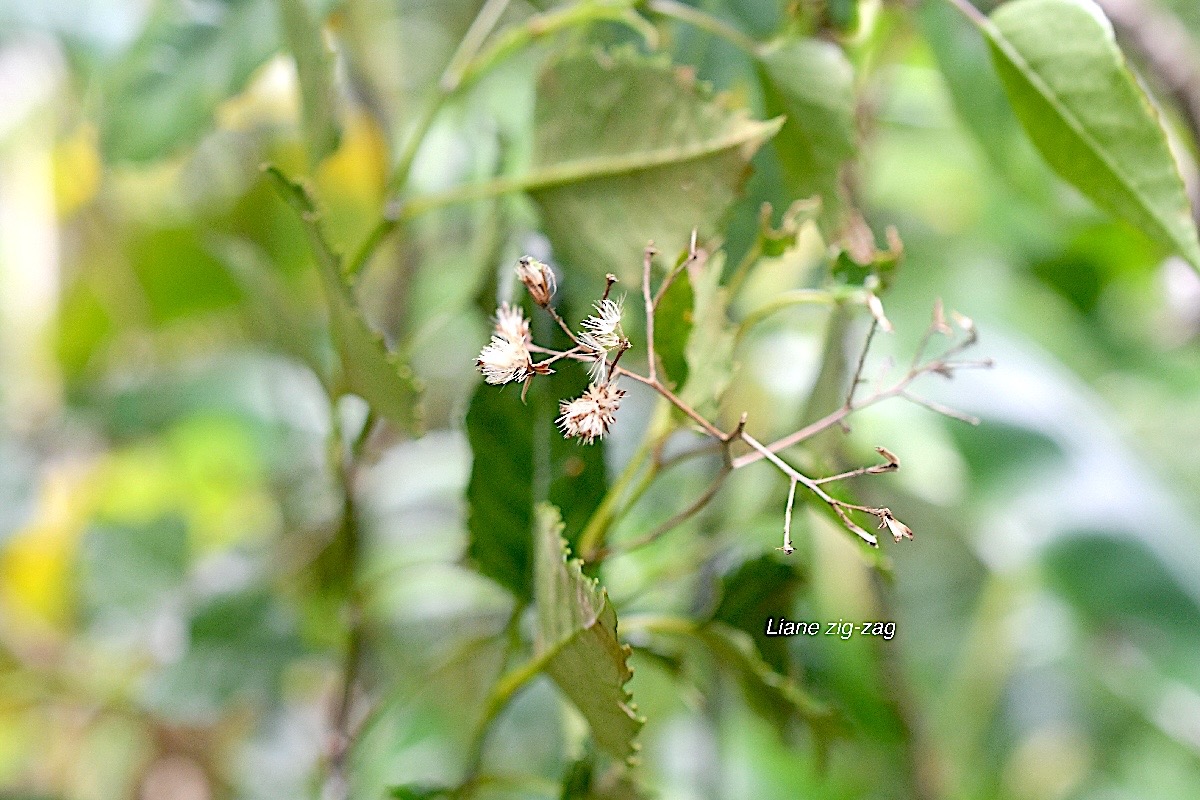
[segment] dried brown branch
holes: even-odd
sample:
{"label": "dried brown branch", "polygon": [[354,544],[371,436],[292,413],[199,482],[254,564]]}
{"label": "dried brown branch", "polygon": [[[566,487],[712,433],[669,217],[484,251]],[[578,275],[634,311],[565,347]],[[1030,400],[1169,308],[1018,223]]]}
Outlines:
{"label": "dried brown branch", "polygon": [[[846,403],[834,411],[802,428],[767,445],[769,452],[776,453],[800,443],[842,422],[853,413],[893,397],[905,396],[910,385],[921,376],[932,373],[950,376],[958,368],[986,368],[992,365],[989,359],[969,362],[956,361],[952,358],[976,343],[977,335],[973,321],[958,314],[956,321],[964,334],[963,338],[949,347],[942,356],[921,364],[915,364],[894,384],[886,388],[877,390],[862,400],[854,400],[854,388],[861,379],[861,374],[875,325],[871,328],[854,374]],[[734,469],[749,465],[765,457],[762,452],[752,451],[733,460]],[[936,316],[929,329],[941,333],[944,321],[939,322]],[[962,418],[967,415],[961,415],[954,418]]]}
{"label": "dried brown branch", "polygon": [[[782,459],[777,453],[833,426],[844,425],[849,414],[893,397],[903,397],[943,415],[975,424],[978,420],[961,412],[910,393],[909,386],[922,375],[934,373],[949,377],[958,369],[991,366],[990,360],[964,361],[953,358],[976,342],[977,335],[973,320],[955,313],[952,318],[964,337],[950,345],[940,357],[921,362],[933,334],[950,335],[954,331],[946,322],[940,301],[935,305],[930,326],[923,334],[908,372],[888,388],[877,388],[863,400],[855,399],[877,328],[891,329],[877,296],[868,297],[873,319],[865,338],[842,406],[824,417],[767,445],[746,432],[747,414],[742,414],[736,426],[728,434],[669,389],[658,377],[654,336],[654,318],[658,302],[673,276],[698,256],[694,230],[688,256],[680,267],[666,277],[656,293],[651,288],[651,275],[654,250],[652,242],[644,251],[641,293],[646,317],[648,374],[642,375],[617,364],[631,343],[619,333],[619,309],[604,334],[619,336],[616,356],[592,379],[597,382],[584,397],[565,406],[586,405],[586,400],[611,406],[605,410],[598,408],[579,413],[604,414],[601,426],[594,418],[584,441],[605,435],[623,391],[609,383],[623,375],[656,391],[709,436],[723,457],[722,469],[702,494],[690,505],[641,538],[623,546],[625,551],[646,545],[699,512],[716,495],[729,473],[765,458],[791,480],[784,529],[784,552],[794,552],[790,536],[796,484],[800,484],[832,509],[845,528],[873,547],[879,546],[877,537],[857,524],[851,516],[852,512],[872,515],[898,539],[912,537],[912,531],[884,507],[863,506],[838,499],[825,491],[821,485],[865,475],[899,470],[899,460],[883,447],[876,448],[886,463],[869,465],[822,478],[811,478]],[[552,355],[536,365],[548,372],[548,365],[561,357],[596,362],[614,345],[606,344],[603,352],[592,345],[593,330],[581,341],[568,328],[549,302],[542,304],[577,345],[563,352],[530,345],[528,351]],[[752,451],[733,459],[731,449],[739,440],[750,447]],[[664,463],[669,465],[706,451],[699,447]],[[601,304],[605,303],[615,279],[609,275]],[[654,475],[664,467],[656,450]],[[592,558],[602,558],[608,551],[599,546]],[[596,327],[598,323],[585,321],[585,327]],[[874,383],[882,385],[885,375]]]}

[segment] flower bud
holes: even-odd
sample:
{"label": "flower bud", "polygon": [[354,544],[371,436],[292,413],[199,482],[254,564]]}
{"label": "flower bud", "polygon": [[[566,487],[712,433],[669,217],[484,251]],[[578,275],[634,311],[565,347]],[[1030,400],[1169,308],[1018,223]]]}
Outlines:
{"label": "flower bud", "polygon": [[538,306],[547,307],[556,290],[556,281],[553,271],[545,264],[526,255],[520,259],[516,268],[516,274],[529,292],[532,299]]}

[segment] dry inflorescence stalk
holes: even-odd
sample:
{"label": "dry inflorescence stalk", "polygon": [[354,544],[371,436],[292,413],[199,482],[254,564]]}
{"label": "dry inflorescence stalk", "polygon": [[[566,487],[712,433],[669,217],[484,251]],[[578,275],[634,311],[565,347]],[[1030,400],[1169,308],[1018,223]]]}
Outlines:
{"label": "dry inflorescence stalk", "polygon": [[[824,490],[823,485],[860,476],[894,472],[900,468],[900,460],[884,447],[876,448],[883,462],[820,478],[809,477],[778,454],[834,426],[844,426],[850,414],[890,398],[901,397],[943,415],[975,425],[980,420],[912,393],[910,386],[920,377],[931,373],[951,378],[960,369],[991,367],[991,359],[965,360],[960,355],[978,341],[975,325],[969,318],[953,312],[953,327],[948,323],[940,300],[935,302],[932,318],[905,373],[892,383],[877,387],[865,397],[856,396],[869,349],[877,329],[893,331],[878,296],[868,289],[862,299],[873,317],[844,402],[836,410],[802,428],[765,445],[746,431],[746,415],[727,433],[679,397],[659,378],[654,327],[656,310],[667,289],[682,271],[703,260],[693,232],[687,258],[666,276],[655,292],[651,287],[651,265],[656,252],[652,244],[644,251],[641,293],[645,311],[647,370],[645,376],[617,364],[631,345],[622,330],[623,303],[609,297],[616,278],[608,274],[603,294],[576,334],[555,309],[552,302],[557,288],[553,271],[546,265],[530,257],[521,258],[515,271],[536,305],[545,310],[566,334],[573,345],[564,351],[541,347],[531,341],[529,322],[519,308],[503,304],[497,309],[493,335],[475,363],[490,384],[522,383],[524,392],[535,376],[550,374],[556,361],[567,358],[590,363],[590,385],[579,398],[561,401],[557,424],[564,436],[589,444],[608,434],[625,391],[616,384],[623,377],[649,386],[695,423],[722,455],[722,469],[706,490],[693,504],[626,548],[641,547],[694,515],[711,500],[730,473],[765,459],[790,480],[781,551],[792,554],[791,522],[797,484],[802,486],[832,509],[846,529],[874,548],[879,545],[876,536],[855,522],[852,513],[869,514],[898,541],[914,537],[911,528],[899,521],[889,508],[858,505],[835,497]],[[935,335],[953,338],[941,355],[927,360],[924,355]],[[739,442],[750,449],[735,457],[733,450]],[[602,552],[583,555],[593,558],[603,556]],[[535,362],[535,354],[547,357]]]}

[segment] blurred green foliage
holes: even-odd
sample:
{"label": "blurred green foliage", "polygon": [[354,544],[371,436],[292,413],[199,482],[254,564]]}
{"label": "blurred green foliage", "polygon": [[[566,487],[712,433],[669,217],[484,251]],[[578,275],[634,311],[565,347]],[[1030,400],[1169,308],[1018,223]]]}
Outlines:
{"label": "blurred green foliage", "polygon": [[[1176,85],[1103,18],[1110,0],[897,3],[874,0],[629,1],[321,0],[0,1],[0,798],[641,798],[1193,798],[1200,783],[1200,471],[1200,277],[1184,262],[1200,253],[1185,188],[1195,192],[1197,133]],[[525,303],[512,266],[526,253],[554,264],[567,323],[587,315],[613,271],[633,347],[621,364],[645,371],[641,248],[654,239],[653,286],[682,265],[693,227],[707,260],[678,274],[655,317],[662,374],[684,399],[726,431],[746,412],[748,431],[769,442],[842,404],[869,320],[863,292],[879,290],[896,334],[877,333],[862,374],[873,389],[888,364],[908,365],[937,298],[973,318],[994,371],[923,379],[914,392],[982,418],[973,428],[896,398],[786,455],[814,475],[875,463],[877,445],[899,454],[899,471],[852,479],[836,496],[894,509],[917,538],[870,552],[802,489],[795,500],[790,557],[779,552],[788,484],[764,462],[730,470],[685,416],[632,382],[609,438],[586,447],[558,434],[559,404],[587,387],[584,365],[566,360],[527,387],[484,385],[473,367],[499,301]],[[1181,33],[1171,43],[1200,64],[1200,14],[1184,0],[1136,0]],[[542,310],[526,303],[537,343],[568,346]],[[819,622],[819,635],[767,636],[768,619]],[[894,622],[889,639],[846,627]]]}

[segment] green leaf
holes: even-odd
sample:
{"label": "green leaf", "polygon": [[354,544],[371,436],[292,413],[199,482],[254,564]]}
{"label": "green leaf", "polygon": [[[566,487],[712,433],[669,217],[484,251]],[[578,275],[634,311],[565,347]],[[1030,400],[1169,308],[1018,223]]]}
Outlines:
{"label": "green leaf", "polygon": [[579,559],[569,559],[557,509],[544,504],[537,509],[538,549],[536,571],[537,638],[536,647],[539,659],[545,659],[545,670],[589,722],[596,745],[617,759],[630,760],[638,749],[634,739],[644,722],[637,714],[625,685],[633,675],[627,663],[631,649],[617,639],[617,617],[605,590],[594,580],[583,575]]}
{"label": "green leaf", "polygon": [[728,316],[729,292],[720,282],[723,265],[723,255],[719,251],[700,267],[694,285],[694,320],[693,329],[685,350],[689,379],[680,396],[700,413],[711,416],[717,409],[721,397],[732,379],[735,330]]}
{"label": "green leaf", "polygon": [[227,0],[223,2],[185,3],[178,0],[159,5],[161,9],[129,51],[108,70],[103,82],[99,117],[101,150],[109,162],[145,162],[160,158],[198,139],[213,123],[213,112],[219,104],[242,89],[256,69],[273,54],[279,42],[271,0]]}
{"label": "green leaf", "polygon": [[783,121],[753,121],[742,111],[732,111],[689,71],[674,68],[667,62],[622,52],[572,54],[549,63],[537,84],[532,172],[521,180],[541,209],[544,229],[559,261],[600,274],[611,272],[634,286],[640,278],[640,254],[649,240],[655,241],[659,252],[673,256],[686,248],[691,229],[710,230],[728,208],[746,174],[749,159],[779,128]]}
{"label": "green leaf", "polygon": [[320,268],[321,280],[329,306],[331,330],[341,358],[341,384],[344,390],[363,397],[375,412],[412,433],[420,429],[418,401],[421,389],[410,367],[398,352],[390,350],[382,337],[368,326],[349,287],[344,281],[335,261]]}
{"label": "green leaf", "polygon": [[782,731],[791,719],[799,718],[808,722],[819,742],[826,743],[838,733],[839,719],[831,709],[807,693],[796,681],[773,670],[758,653],[751,635],[721,622],[711,622],[698,629],[696,634],[723,666],[737,678],[749,704],[757,713],[772,721]]}
{"label": "green leaf", "polygon": [[773,43],[761,51],[759,65],[767,111],[773,115],[786,115],[786,121],[773,143],[790,191],[796,198],[819,194],[822,199],[821,219],[830,231],[835,230],[843,204],[839,184],[842,165],[855,155],[856,144],[853,69],[843,50],[833,42],[804,38],[784,38]]}
{"label": "green leaf", "polygon": [[1127,67],[1107,20],[1091,0],[1016,0],[998,7],[990,21],[979,15],[971,15],[988,40],[997,69],[1019,120],[1040,152],[1057,173],[1109,213],[1128,222],[1175,250],[1200,270],[1200,245],[1184,186],[1156,110]]}
{"label": "green leaf", "polygon": [[1043,557],[1048,582],[1090,622],[1100,625],[1163,630],[1179,641],[1195,641],[1195,631],[1200,630],[1200,605],[1158,556],[1136,540],[1089,531],[1082,531],[1048,547]]}
{"label": "green leaf", "polygon": [[721,596],[712,618],[750,634],[763,658],[775,671],[786,674],[789,659],[786,638],[777,636],[766,636],[765,628],[768,619],[786,617],[792,613],[795,596],[804,582],[803,574],[791,563],[785,563],[772,555],[768,554],[744,562],[720,579]]}
{"label": "green leaf", "polygon": [[290,179],[272,165],[264,171],[274,182],[282,197],[298,214],[309,240],[328,307],[330,329],[339,357],[339,369],[329,384],[336,387],[335,394],[354,393],[365,399],[376,413],[411,432],[419,429],[418,403],[420,388],[409,366],[399,353],[390,350],[381,336],[370,328],[342,274],[340,257],[332,250],[322,231],[319,213],[311,196],[304,186]]}
{"label": "green leaf", "polygon": [[695,295],[688,272],[681,271],[659,301],[655,316],[655,348],[667,378],[677,389],[685,384],[688,378],[687,347],[692,332]]}
{"label": "green leaf", "polygon": [[858,0],[827,0],[826,9],[826,17],[831,25],[843,32],[850,32],[857,28],[859,23],[859,15]]}
{"label": "green leaf", "polygon": [[468,555],[481,573],[497,581],[525,601],[533,599],[534,505],[541,499],[566,507],[565,521],[568,541],[574,542],[608,490],[603,440],[588,446],[564,439],[554,425],[560,400],[580,395],[587,386],[587,368],[581,363],[563,359],[555,364],[555,374],[535,378],[523,403],[520,385],[498,387],[481,382],[472,397],[466,420],[467,437],[473,454],[472,471],[467,490],[469,543]]}
{"label": "green leaf", "polygon": [[559,800],[586,800],[592,783],[595,766],[595,752],[590,752],[569,764],[563,778]]}
{"label": "green leaf", "polygon": [[548,442],[549,460],[549,480],[544,499],[562,509],[566,540],[573,546],[607,493],[608,483],[605,455],[607,447],[603,439],[586,446],[575,439],[565,439],[555,425],[559,412],[559,402],[580,396],[589,384],[587,365],[565,359],[555,364],[556,373],[548,377],[539,377],[531,391],[531,400],[537,407],[537,428],[541,442]]}
{"label": "green leaf", "polygon": [[304,0],[278,0],[280,20],[285,41],[295,60],[301,96],[302,118],[310,164],[314,166],[337,148],[340,134],[336,118],[335,105],[336,97],[333,82],[333,60],[332,55],[322,38],[321,25]]}
{"label": "green leaf", "polygon": [[471,400],[466,418],[466,432],[473,457],[472,470],[467,489],[469,538],[467,554],[479,572],[496,581],[525,601],[532,598],[531,564],[534,502],[533,413],[521,402],[519,385],[499,387],[480,382]]}
{"label": "green leaf", "polygon": [[813,197],[795,201],[783,212],[778,230],[771,225],[771,208],[765,205],[760,215],[758,242],[762,255],[769,258],[779,257],[796,246],[804,224],[818,217],[821,207],[820,198]]}
{"label": "green leaf", "polygon": [[649,800],[649,795],[642,791],[632,778],[630,769],[620,764],[611,764],[608,770],[598,774],[596,768],[596,755],[593,748],[589,746],[586,753],[568,766],[564,774],[559,800]]}
{"label": "green leaf", "polygon": [[324,382],[333,371],[333,353],[328,343],[298,305],[289,296],[287,288],[265,254],[249,241],[215,235],[208,238],[208,248],[218,259],[241,288],[245,297],[243,306],[251,333],[268,346],[305,364]]}

